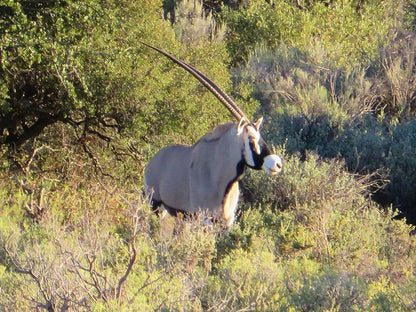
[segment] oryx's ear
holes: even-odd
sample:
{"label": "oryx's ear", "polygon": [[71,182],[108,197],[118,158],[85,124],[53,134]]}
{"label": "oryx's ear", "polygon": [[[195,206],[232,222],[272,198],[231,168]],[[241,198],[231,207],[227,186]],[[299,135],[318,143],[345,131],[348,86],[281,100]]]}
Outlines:
{"label": "oryx's ear", "polygon": [[244,117],[240,119],[237,126],[237,135],[240,135],[243,131],[244,127],[246,126],[247,122],[246,117],[245,119]]}
{"label": "oryx's ear", "polygon": [[262,116],[258,118],[253,124],[257,131],[259,131],[259,129],[263,121],[263,116]]}

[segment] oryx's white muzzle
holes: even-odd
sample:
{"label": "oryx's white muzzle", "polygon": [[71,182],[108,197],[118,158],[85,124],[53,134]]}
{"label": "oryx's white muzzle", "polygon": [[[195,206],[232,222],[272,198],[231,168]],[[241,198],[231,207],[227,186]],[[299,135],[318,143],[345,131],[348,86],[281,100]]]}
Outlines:
{"label": "oryx's white muzzle", "polygon": [[280,173],[282,170],[282,161],[280,157],[276,155],[272,154],[265,157],[264,160],[262,167],[262,169],[266,171],[268,174],[272,175]]}

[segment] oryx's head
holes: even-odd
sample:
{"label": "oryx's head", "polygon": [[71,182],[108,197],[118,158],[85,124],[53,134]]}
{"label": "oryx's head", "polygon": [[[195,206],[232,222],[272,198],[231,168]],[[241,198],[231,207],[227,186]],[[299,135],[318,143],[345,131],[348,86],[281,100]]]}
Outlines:
{"label": "oryx's head", "polygon": [[231,113],[238,120],[237,129],[237,135],[242,137],[244,144],[243,153],[245,164],[251,168],[259,170],[263,169],[270,174],[275,174],[281,172],[282,168],[282,162],[281,158],[273,153],[261,137],[259,130],[263,119],[262,117],[251,123],[242,111],[230,97],[213,82],[203,74],[192,66],[178,59],[172,55],[158,48],[143,42],[141,43],[159,52],[167,57],[190,73],[208,89],[212,93],[217,97],[220,101]]}
{"label": "oryx's head", "polygon": [[248,122],[243,116],[240,120],[237,126],[237,135],[243,136],[242,137],[244,144],[243,154],[246,165],[253,169],[260,170],[262,169],[272,175],[280,173],[282,169],[282,161],[280,157],[274,154],[261,137],[259,130],[263,120],[263,116],[259,118],[253,123]]}

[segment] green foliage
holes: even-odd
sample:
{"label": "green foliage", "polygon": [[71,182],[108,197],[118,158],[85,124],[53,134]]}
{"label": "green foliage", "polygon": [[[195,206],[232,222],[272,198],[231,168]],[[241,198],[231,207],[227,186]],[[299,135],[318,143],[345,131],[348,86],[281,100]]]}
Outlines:
{"label": "green foliage", "polygon": [[[31,4],[24,1],[10,1],[2,7],[1,38],[2,52],[1,56],[0,121],[3,168],[17,168],[26,174],[46,174],[46,178],[61,181],[79,174],[91,175],[79,169],[87,165],[99,173],[114,179],[141,180],[143,165],[158,149],[169,143],[193,143],[215,125],[229,119],[220,103],[190,75],[159,54],[141,44],[141,40],[155,44],[197,67],[224,89],[231,89],[230,75],[227,71],[228,56],[224,43],[206,38],[197,44],[182,44],[175,39],[175,32],[168,22],[163,21],[159,7],[159,1],[148,1],[144,4],[127,1],[102,3],[92,0],[82,4],[72,1]],[[242,84],[232,92],[250,116],[258,104],[249,98],[247,87]],[[215,23],[209,18],[208,24]],[[124,172],[120,176],[114,172]]]}
{"label": "green foliage", "polygon": [[90,141],[118,142],[119,135],[135,140],[141,144],[151,141],[157,144],[168,141],[166,135],[177,132],[177,141],[194,141],[207,131],[208,127],[225,119],[222,109],[214,109],[220,104],[187,74],[167,60],[142,45],[139,40],[151,42],[175,54],[203,71],[225,89],[229,88],[229,75],[224,64],[228,62],[224,44],[207,42],[190,50],[175,41],[173,28],[161,19],[158,11],[159,1],[148,1],[144,4],[125,1],[104,5],[93,0],[81,5],[76,2],[56,2],[32,8],[23,1],[10,1],[2,10],[4,20],[1,25],[1,35],[2,52],[1,56],[0,123],[2,131],[2,142],[14,148],[25,147],[28,154],[33,148],[32,141],[41,135],[44,143],[54,148],[60,143],[45,133],[51,125],[58,125],[66,135],[73,135],[84,150],[93,151]]}
{"label": "green foliage", "polygon": [[283,151],[279,154],[284,155],[285,162],[284,164],[285,172],[281,177],[277,178],[266,176],[259,172],[249,172],[247,181],[242,181],[242,185],[245,201],[254,205],[260,204],[264,206],[279,210],[290,209],[301,209],[308,206],[308,210],[317,203],[324,202],[327,200],[341,201],[345,204],[352,203],[358,207],[362,204],[361,198],[369,193],[367,182],[370,183],[370,176],[355,176],[346,172],[344,162],[335,160],[325,161],[320,160],[317,155],[311,153],[307,153],[305,161],[301,161],[299,155],[288,156]]}
{"label": "green foliage", "polygon": [[[329,153],[327,144],[340,135],[346,126],[368,114],[375,114],[381,121],[384,117],[392,123],[398,119],[407,119],[413,116],[409,109],[413,96],[409,90],[414,88],[407,85],[402,87],[391,87],[388,77],[392,75],[384,66],[378,77],[371,74],[372,69],[359,68],[349,69],[325,68],[320,59],[314,59],[311,51],[305,54],[296,49],[282,45],[273,52],[259,51],[254,55],[246,67],[241,70],[241,75],[254,86],[254,94],[261,103],[263,112],[270,115],[272,121],[268,128],[269,140],[278,141],[287,138],[286,148],[291,152],[317,149]],[[410,69],[398,69],[394,73],[396,83],[412,83],[413,76],[409,74]],[[394,63],[403,61],[402,55],[388,58]],[[380,56],[380,61],[385,63],[386,59],[383,52]],[[399,96],[403,96],[406,100],[398,100]],[[405,95],[400,95],[398,90],[402,90]],[[404,64],[413,64],[413,62],[404,62]],[[411,53],[408,49],[404,54]]]}
{"label": "green foliage", "polygon": [[403,12],[396,9],[398,4],[388,1],[328,1],[307,1],[307,5],[300,5],[301,1],[273,1],[254,0],[246,2],[244,9],[236,10],[225,10],[223,18],[229,29],[227,40],[228,47],[233,57],[232,64],[239,64],[247,62],[252,54],[258,46],[265,46],[272,49],[283,43],[303,51],[308,50],[312,44],[319,51],[325,51],[325,58],[327,63],[337,66],[346,67],[356,64],[368,64],[376,55],[378,48],[384,44],[390,25],[395,23],[402,18]]}
{"label": "green foliage", "polygon": [[380,99],[377,109],[383,114],[387,115],[394,122],[406,121],[410,118],[414,118],[416,115],[415,109],[416,93],[415,94],[416,80],[415,75],[416,69],[414,60],[415,56],[416,42],[416,38],[414,33],[409,34],[406,32],[399,32],[399,34],[391,40],[390,44],[380,53],[380,61],[383,71],[381,77],[382,81],[377,91]]}
{"label": "green foliage", "polygon": [[222,41],[225,35],[224,30],[215,20],[212,14],[204,10],[202,0],[197,1],[189,0],[179,2],[175,9],[175,16],[174,27],[176,36],[181,42],[189,44],[201,44],[201,41],[209,40],[212,41]]}
{"label": "green foliage", "polygon": [[258,51],[245,68],[241,70],[241,75],[254,86],[254,94],[261,103],[262,113],[268,115],[270,120],[264,135],[269,141],[280,142],[287,140],[285,144],[288,151],[292,153],[297,151],[314,150],[329,152],[327,145],[342,132],[344,125],[370,111],[373,105],[372,90],[373,82],[365,78],[365,70],[347,70],[329,69],[325,68],[310,55],[302,53],[297,49],[281,46],[272,53]]}
{"label": "green foliage", "polygon": [[291,295],[290,302],[293,307],[302,311],[361,311],[363,308],[362,304],[365,291],[364,284],[353,277],[347,276],[336,272],[330,271],[328,272],[323,272],[315,276],[305,278],[301,287]]}
{"label": "green foliage", "polygon": [[414,177],[416,173],[415,146],[416,142],[415,138],[416,132],[415,121],[403,122],[391,127],[379,123],[373,118],[367,118],[365,121],[354,124],[346,129],[332,144],[345,158],[346,162],[350,168],[364,172],[373,172],[379,168],[382,168],[389,173],[389,183],[377,195],[382,203],[391,203],[398,204],[400,210],[407,218],[409,222],[414,223],[416,219],[413,210],[415,199],[413,188],[415,182]]}
{"label": "green foliage", "polygon": [[[380,172],[389,173],[391,182],[375,197],[384,205],[393,204],[401,210],[410,222],[414,222],[414,193],[411,189],[414,168],[411,156],[413,147],[411,120],[414,116],[414,82],[415,78],[414,63],[415,38],[413,33],[406,36],[399,30],[397,35],[391,38],[391,45],[379,51],[378,61],[367,67],[358,66],[342,68],[329,66],[323,57],[316,57],[316,48],[310,46],[306,53],[282,44],[272,52],[258,49],[246,66],[240,69],[239,74],[249,84],[254,85],[253,95],[261,102],[261,113],[266,115],[266,127],[263,133],[267,141],[285,145],[286,150],[291,154],[299,152],[304,159],[308,150],[316,151],[323,157],[344,157],[350,170],[361,173]],[[399,130],[406,127],[406,133]]]}
{"label": "green foliage", "polygon": [[[192,293],[193,282],[186,274],[193,274],[194,278],[203,277],[210,268],[210,258],[213,254],[214,232],[205,232],[199,225],[197,230],[184,228],[183,234],[168,242],[159,230],[150,226],[155,218],[142,200],[129,201],[135,194],[119,193],[110,195],[102,189],[91,189],[75,194],[69,189],[56,192],[47,189],[41,205],[43,213],[36,221],[29,215],[23,218],[24,225],[19,226],[21,217],[10,219],[7,224],[2,224],[0,229],[1,249],[0,306],[15,310],[23,311],[38,306],[46,309],[107,310],[141,307],[145,310],[153,309],[157,307],[169,310],[184,308],[188,310],[195,307],[196,298]],[[12,201],[11,209],[26,212],[33,208],[25,203],[16,202],[24,193],[19,192],[2,198]],[[7,216],[7,211],[2,210],[2,218]],[[161,293],[154,297],[155,292]]]}
{"label": "green foliage", "polygon": [[[399,201],[402,211],[411,213],[414,201],[415,152],[414,91],[414,35],[407,31],[413,27],[412,4],[387,1],[204,1],[204,10],[200,2],[180,1],[174,25],[164,21],[160,1],[83,1],[9,1],[0,6],[1,73],[0,92],[1,159],[0,206],[0,310],[155,311],[254,311],[411,311],[416,309],[415,238],[409,234],[413,227],[398,219],[388,203],[382,210],[373,200],[373,192],[386,182],[378,173],[388,173],[390,182],[377,197],[386,203]],[[256,112],[266,115],[263,137],[274,143],[285,168],[282,176],[272,177],[250,170],[241,185],[244,194],[236,224],[228,232],[199,220],[159,220],[151,211],[142,196],[142,171],[147,161],[163,144],[193,142],[211,127],[229,119],[220,104],[187,73],[153,51],[141,45],[139,39],[152,43],[196,66],[237,99],[248,116]],[[218,24],[208,12],[221,20],[226,37],[212,35]],[[228,72],[226,64],[242,64]],[[18,165],[20,172],[9,170]]]}
{"label": "green foliage", "polygon": [[285,173],[276,180],[259,174],[252,174],[244,187],[246,193],[250,186],[252,199],[241,212],[237,222],[230,231],[223,233],[215,226],[204,226],[202,220],[188,221],[166,219],[162,221],[152,214],[146,203],[138,197],[138,189],[116,182],[118,188],[112,189],[115,181],[102,179],[99,183],[90,178],[88,186],[72,177],[71,184],[46,184],[34,189],[30,177],[19,187],[3,178],[0,196],[0,295],[1,308],[23,311],[39,306],[57,309],[96,310],[142,309],[189,310],[195,311],[245,309],[294,311],[310,308],[316,310],[375,310],[391,308],[414,309],[415,285],[413,275],[415,260],[414,238],[408,235],[410,228],[402,221],[392,220],[393,214],[380,212],[368,196],[369,178],[356,176],[346,172],[341,161],[321,161],[315,154],[308,154],[305,161],[301,162],[298,157],[285,155]]}

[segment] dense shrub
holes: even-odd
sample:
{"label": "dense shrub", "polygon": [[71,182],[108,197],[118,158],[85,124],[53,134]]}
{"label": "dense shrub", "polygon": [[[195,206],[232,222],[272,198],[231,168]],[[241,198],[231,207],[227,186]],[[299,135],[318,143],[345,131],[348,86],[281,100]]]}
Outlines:
{"label": "dense shrub", "polygon": [[[415,134],[414,109],[414,37],[401,28],[404,7],[390,1],[223,1],[234,10],[221,8],[218,0],[206,1],[204,13],[200,2],[180,1],[178,18],[172,26],[162,19],[161,1],[104,3],[91,0],[81,6],[73,1],[45,2],[11,1],[0,7],[2,52],[0,72],[5,74],[0,89],[0,124],[18,108],[45,109],[68,108],[68,120],[50,124],[11,154],[10,133],[19,136],[38,122],[29,114],[23,122],[3,131],[0,182],[0,310],[26,311],[37,310],[116,311],[120,310],[205,311],[256,310],[275,311],[410,311],[416,309],[415,238],[408,234],[413,228],[399,219],[388,203],[383,210],[373,200],[373,191],[385,183],[384,172],[390,181],[380,194],[403,210],[414,203]],[[227,118],[212,97],[182,70],[138,43],[139,38],[153,42],[198,67],[236,97],[249,116],[257,105],[251,94],[262,104],[257,111],[266,115],[264,137],[275,144],[284,161],[284,173],[276,178],[249,169],[242,183],[243,196],[235,225],[227,232],[215,225],[204,225],[203,220],[157,219],[142,196],[142,171],[148,159],[165,143],[192,142],[209,128]],[[212,34],[211,4],[228,28],[227,45]],[[233,71],[227,74],[225,63],[249,62]],[[413,27],[407,14],[406,26]]]}
{"label": "dense shrub", "polygon": [[414,148],[413,132],[415,67],[414,69],[415,37],[413,33],[406,36],[399,31],[391,39],[391,45],[380,50],[377,60],[369,67],[352,67],[338,68],[328,63],[321,57],[316,57],[316,48],[310,47],[307,52],[301,52],[298,48],[282,45],[272,51],[257,50],[245,67],[241,67],[237,74],[254,86],[253,94],[261,103],[260,113],[266,114],[266,125],[263,134],[270,143],[285,144],[286,151],[291,154],[299,152],[302,158],[311,150],[326,158],[342,157],[351,171],[365,174],[379,172],[389,173],[390,183],[374,197],[386,206],[393,204],[395,208],[400,209],[410,222],[415,222],[413,179],[414,166],[411,155]]}
{"label": "dense shrub", "polygon": [[187,44],[196,44],[200,45],[206,40],[222,41],[225,35],[224,28],[219,25],[214,18],[212,13],[204,9],[202,1],[194,1],[186,0],[178,3],[175,8],[175,19],[172,23],[174,27],[176,38],[180,41]]}
{"label": "dense shrub", "polygon": [[[223,232],[215,226],[208,227],[197,220],[190,222],[168,219],[161,221],[151,214],[147,204],[137,195],[140,190],[128,185],[103,179],[99,183],[90,178],[88,186],[81,183],[54,185],[44,183],[42,187],[29,192],[30,176],[24,185],[16,185],[5,176],[0,189],[0,308],[8,310],[24,311],[30,309],[80,310],[155,309],[200,311],[205,310],[231,310],[238,309],[295,311],[301,309],[366,310],[388,308],[403,310],[415,308],[415,284],[413,278],[415,259],[414,239],[408,235],[410,228],[402,221],[392,219],[393,214],[380,212],[368,196],[368,179],[347,173],[341,161],[322,161],[314,154],[308,154],[304,162],[300,162],[298,157],[285,155],[285,173],[275,181],[263,175],[252,172],[248,177],[253,184],[245,184],[245,190],[269,194],[262,200],[245,204],[234,227],[229,232]],[[267,191],[260,185],[271,185]]]}
{"label": "dense shrub", "polygon": [[334,149],[338,147],[338,151],[344,156],[350,169],[365,172],[373,172],[379,168],[383,168],[388,174],[389,182],[386,187],[376,194],[376,198],[385,205],[392,204],[400,210],[410,223],[416,223],[416,215],[414,209],[415,198],[414,189],[415,182],[414,178],[416,173],[415,150],[416,141],[415,137],[416,133],[415,120],[400,123],[394,126],[387,126],[377,122],[374,118],[368,118],[365,122],[359,123],[355,123],[344,131],[333,143]]}
{"label": "dense shrub", "polygon": [[359,279],[340,273],[331,271],[327,272],[325,271],[315,276],[309,277],[305,277],[302,284],[290,297],[290,302],[293,307],[302,311],[358,311],[363,309],[363,299],[365,292],[365,288],[363,284]]}
{"label": "dense shrub", "polygon": [[[92,0],[81,5],[75,1],[60,1],[34,4],[16,0],[1,6],[0,42],[2,47],[0,73],[2,77],[0,84],[0,146],[10,154],[24,152],[16,158],[27,156],[42,145],[56,150],[62,142],[55,139],[55,133],[61,133],[66,137],[74,136],[74,140],[65,139],[90,155],[93,162],[103,150],[95,151],[97,144],[118,151],[120,139],[129,139],[142,147],[149,143],[159,147],[169,142],[192,142],[202,136],[212,124],[216,124],[227,119],[217,100],[190,76],[169,61],[140,43],[144,41],[156,44],[199,68],[225,89],[231,89],[230,75],[227,71],[228,56],[224,43],[206,38],[204,33],[194,40],[202,40],[197,44],[182,44],[168,22],[162,19],[159,0],[155,0],[140,4],[131,1],[103,4],[99,1]],[[252,104],[242,100],[242,105],[250,114]],[[176,133],[176,137],[171,137],[171,133]]]}
{"label": "dense shrub", "polygon": [[258,50],[246,67],[241,68],[240,75],[254,86],[253,95],[261,102],[261,112],[267,116],[269,122],[265,130],[265,135],[269,141],[281,143],[286,140],[286,148],[291,154],[297,151],[316,150],[321,153],[328,153],[328,144],[342,132],[344,126],[367,113],[371,112],[374,106],[373,81],[366,78],[366,73],[364,69],[347,69],[343,70],[326,68],[309,54],[302,53],[298,49],[282,45],[273,52]]}
{"label": "dense shrub", "polygon": [[286,155],[282,152],[285,161],[284,166],[284,174],[278,178],[267,176],[260,172],[249,171],[247,179],[242,181],[243,195],[246,203],[253,205],[259,204],[279,210],[290,209],[302,209],[302,207],[311,207],[313,203],[323,202],[330,200],[336,202],[342,201],[347,207],[351,202],[358,207],[362,201],[361,199],[369,195],[371,184],[377,181],[371,181],[371,176],[361,176],[348,173],[343,162],[335,159],[326,161],[320,160],[316,154],[312,153],[308,153],[304,161],[300,160],[299,155]]}
{"label": "dense shrub", "polygon": [[[1,246],[0,305],[2,309],[23,311],[32,309],[61,310],[109,310],[139,307],[145,311],[161,307],[169,310],[176,309],[194,309],[197,305],[198,299],[194,293],[198,288],[197,283],[203,282],[204,276],[210,268],[211,259],[214,255],[214,231],[207,231],[196,222],[192,228],[184,227],[180,236],[173,237],[171,232],[164,237],[157,219],[151,213],[146,203],[137,199],[137,195],[117,192],[111,195],[102,188],[92,188],[75,193],[70,189],[61,189],[57,192],[45,189],[42,201],[33,201],[44,211],[36,217],[27,213],[34,209],[30,196],[20,191],[14,194],[2,193],[2,203],[9,200],[9,206],[2,210],[2,223],[0,228]],[[8,213],[13,210],[19,212],[18,217]]]}
{"label": "dense shrub", "polygon": [[304,52],[317,49],[318,53],[325,51],[325,63],[343,67],[348,67],[360,64],[368,64],[377,54],[378,47],[385,44],[390,25],[395,24],[403,19],[402,2],[378,1],[304,1],[275,1],[251,0],[244,3],[242,9],[238,10],[229,9],[224,11],[223,18],[228,28],[227,44],[234,65],[246,63],[258,46],[265,46],[272,50],[282,43],[295,47]]}

